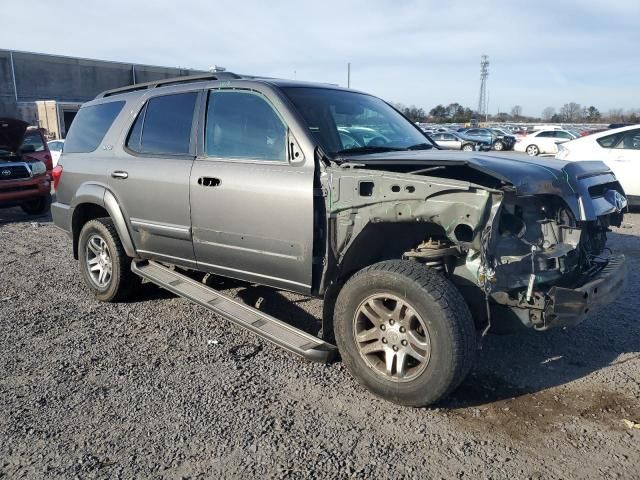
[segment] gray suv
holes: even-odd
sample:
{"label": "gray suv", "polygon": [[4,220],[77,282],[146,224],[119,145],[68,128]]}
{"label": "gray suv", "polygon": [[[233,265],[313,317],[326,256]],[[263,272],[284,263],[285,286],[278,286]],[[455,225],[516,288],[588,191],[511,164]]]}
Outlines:
{"label": "gray suv", "polygon": [[[479,341],[490,329],[524,327],[539,331],[579,323],[592,307],[612,301],[621,291],[626,277],[624,258],[605,247],[608,227],[621,224],[627,199],[613,173],[601,162],[567,162],[498,158],[483,153],[443,151],[392,106],[370,95],[329,85],[239,76],[227,72],[137,85],[105,92],[81,108],[67,136],[53,211],[54,222],[69,234],[85,285],[102,301],[118,301],[134,293],[143,278],[205,307],[287,350],[311,360],[328,361],[337,351],[354,377],[378,396],[405,405],[419,406],[434,403],[456,388],[472,366]],[[195,270],[322,298],[325,306],[320,336],[311,335],[196,280]]]}

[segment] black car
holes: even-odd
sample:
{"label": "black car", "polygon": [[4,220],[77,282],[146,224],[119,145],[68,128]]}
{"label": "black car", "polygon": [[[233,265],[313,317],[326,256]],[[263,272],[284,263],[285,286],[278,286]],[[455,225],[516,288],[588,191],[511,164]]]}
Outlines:
{"label": "black car", "polygon": [[470,128],[461,132],[465,137],[490,144],[494,150],[498,151],[507,150],[512,150],[516,142],[515,136],[509,135],[500,130],[488,128]]}

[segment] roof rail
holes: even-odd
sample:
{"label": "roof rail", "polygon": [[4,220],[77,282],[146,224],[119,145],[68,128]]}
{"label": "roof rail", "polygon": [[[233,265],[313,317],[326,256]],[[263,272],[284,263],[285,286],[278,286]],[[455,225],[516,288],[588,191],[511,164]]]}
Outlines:
{"label": "roof rail", "polygon": [[213,72],[207,74],[184,76],[170,78],[143,83],[130,85],[105,91],[97,95],[96,98],[102,98],[114,95],[163,86],[202,81],[229,80],[243,78],[242,76],[229,72]]}

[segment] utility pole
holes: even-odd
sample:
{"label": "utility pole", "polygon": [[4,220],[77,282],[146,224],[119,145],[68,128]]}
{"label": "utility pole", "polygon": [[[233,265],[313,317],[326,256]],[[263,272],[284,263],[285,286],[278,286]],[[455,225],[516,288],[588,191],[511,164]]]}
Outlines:
{"label": "utility pole", "polygon": [[350,88],[350,76],[351,64],[349,61],[347,64],[347,88]]}

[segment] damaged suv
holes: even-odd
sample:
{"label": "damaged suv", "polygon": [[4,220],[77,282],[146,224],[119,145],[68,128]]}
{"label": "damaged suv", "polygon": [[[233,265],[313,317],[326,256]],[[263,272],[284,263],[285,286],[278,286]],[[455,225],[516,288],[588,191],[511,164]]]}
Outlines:
{"label": "damaged suv", "polygon": [[[517,325],[539,330],[578,324],[592,307],[612,301],[622,290],[626,276],[624,257],[606,249],[606,232],[621,223],[628,202],[612,171],[601,162],[574,162],[498,157],[489,154],[440,151],[420,130],[387,103],[370,95],[329,85],[240,76],[225,72],[143,84],[105,92],[81,108],[70,130],[59,165],[62,171],[52,212],[55,223],[69,234],[85,283],[100,301],[117,301],[133,293],[142,277],[194,302],[309,360],[326,361],[338,351],[353,376],[377,395],[400,404],[418,406],[436,402],[457,387],[472,366],[479,339],[493,326]],[[320,339],[200,282],[184,270],[205,272],[322,298],[325,308]]]}

